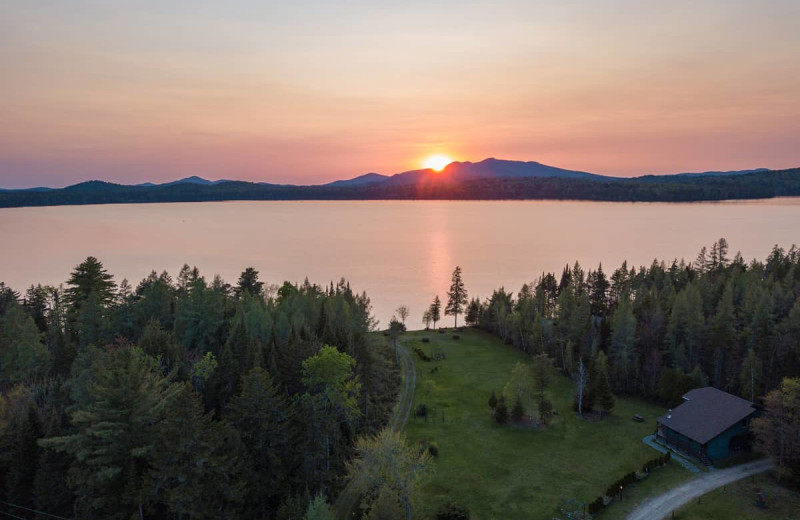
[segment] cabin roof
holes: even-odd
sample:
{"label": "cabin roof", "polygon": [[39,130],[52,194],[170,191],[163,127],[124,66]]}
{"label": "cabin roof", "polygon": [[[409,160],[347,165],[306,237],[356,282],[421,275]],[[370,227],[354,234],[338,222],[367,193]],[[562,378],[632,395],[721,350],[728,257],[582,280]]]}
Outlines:
{"label": "cabin roof", "polygon": [[702,444],[706,443],[755,412],[751,402],[712,387],[705,387],[692,390],[683,396],[685,402],[666,414],[658,418],[658,422],[666,427]]}

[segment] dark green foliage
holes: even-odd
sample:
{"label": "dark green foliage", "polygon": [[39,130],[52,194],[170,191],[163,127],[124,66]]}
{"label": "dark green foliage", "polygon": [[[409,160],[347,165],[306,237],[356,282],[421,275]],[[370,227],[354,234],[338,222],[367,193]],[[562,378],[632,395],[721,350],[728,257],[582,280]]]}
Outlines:
{"label": "dark green foliage", "polygon": [[497,407],[495,409],[494,418],[498,423],[503,424],[508,421],[508,409],[505,403],[505,399],[501,396],[498,401]]}
{"label": "dark green foliage", "polygon": [[427,418],[429,414],[429,410],[426,404],[422,403],[418,405],[417,406],[414,413],[416,417],[425,417]]}
{"label": "dark green foliage", "polygon": [[[513,407],[511,411],[511,417],[514,422],[519,422],[523,419],[524,415],[524,408],[520,399],[516,399]],[[548,403],[550,401],[544,401]],[[552,408],[552,405],[549,406]]]}
{"label": "dark green foliage", "polygon": [[479,324],[480,316],[482,311],[482,307],[480,302],[477,298],[473,298],[469,303],[466,310],[465,321],[467,325],[472,326],[476,326]]}
{"label": "dark green foliage", "polygon": [[448,294],[448,300],[445,309],[445,315],[454,315],[454,326],[458,328],[458,316],[464,309],[468,301],[468,297],[462,277],[462,272],[460,267],[457,265],[451,276],[451,285]]}
{"label": "dark green foliage", "polygon": [[426,337],[422,337],[421,340],[424,343],[428,343],[430,342],[430,338]]}
{"label": "dark green foliage", "polygon": [[428,445],[427,450],[431,457],[438,457],[439,453],[439,448],[437,443],[435,442],[430,442]]}
{"label": "dark green foliage", "polygon": [[245,295],[254,296],[260,295],[263,289],[264,283],[258,280],[258,271],[251,267],[247,267],[241,274],[236,287],[234,290],[235,294],[239,297],[244,297]]}
{"label": "dark green foliage", "polygon": [[441,303],[440,299],[438,295],[436,295],[433,301],[428,310],[430,314],[430,317],[433,323],[434,329],[436,329],[436,324],[441,318]]}
{"label": "dark green foliage", "polygon": [[246,489],[246,480],[241,478],[245,468],[244,455],[238,432],[226,422],[213,420],[212,413],[205,413],[201,401],[187,383],[175,387],[178,391],[165,410],[164,418],[154,429],[154,446],[149,454],[150,468],[144,476],[145,490],[148,501],[167,505],[168,510],[179,517],[186,516],[199,519],[210,519],[232,515],[240,509]]}
{"label": "dark green foliage", "polygon": [[600,512],[604,509],[605,505],[603,497],[598,497],[588,505],[587,510],[590,515],[594,515]]}
{"label": "dark green foliage", "polygon": [[459,340],[460,339],[460,335],[456,334],[455,333],[452,337],[452,339],[457,340]]}
{"label": "dark green foliage", "polygon": [[488,404],[490,408],[494,411],[498,405],[498,401],[494,391],[493,391],[488,401]]}
{"label": "dark green foliage", "polygon": [[432,358],[420,348],[418,347],[413,347],[413,351],[418,355],[420,359],[426,362],[428,362],[432,361]]}
{"label": "dark green foliage", "polygon": [[439,507],[436,514],[436,520],[469,520],[470,516],[469,510],[464,506],[451,502],[449,502]]}
{"label": "dark green foliage", "polygon": [[21,302],[18,294],[0,284],[0,451],[0,498],[15,498],[14,502],[66,517],[94,519],[165,518],[303,518],[311,492],[337,494],[355,436],[377,431],[390,416],[400,379],[391,348],[367,335],[375,326],[367,296],[355,294],[344,280],[325,289],[311,284],[283,284],[276,298],[265,298],[255,271],[246,269],[235,289],[217,277],[208,284],[196,268],[183,267],[175,283],[167,273],[152,273],[133,290],[124,280],[118,290],[98,260],[91,258],[76,268],[65,295],[58,289],[33,286]]}
{"label": "dark green foliage", "polygon": [[[577,264],[564,268],[558,284],[553,273],[544,274],[533,285],[524,285],[516,297],[503,289],[496,290],[482,308],[479,326],[529,354],[547,353],[554,361],[555,367],[575,381],[580,359],[584,360],[588,382],[583,397],[583,412],[613,410],[614,394],[646,397],[667,406],[676,406],[691,388],[711,385],[749,399],[761,397],[780,383],[782,377],[800,377],[800,262],[800,249],[793,247],[787,251],[776,246],[765,262],[745,263],[740,255],[729,256],[727,242],[722,238],[700,254],[693,264],[678,259],[670,263],[655,261],[648,266],[630,267],[625,262],[607,278],[601,267],[587,271]],[[606,356],[605,370],[593,359]]]}
{"label": "dark green foliage", "polygon": [[268,373],[258,366],[248,372],[242,379],[241,392],[232,400],[225,417],[231,422],[239,433],[248,455],[247,462],[249,468],[260,485],[249,487],[245,502],[255,517],[263,517],[278,504],[280,499],[290,488],[289,483],[283,476],[287,474],[290,468],[285,456],[290,447],[289,412],[285,397],[274,386]]}

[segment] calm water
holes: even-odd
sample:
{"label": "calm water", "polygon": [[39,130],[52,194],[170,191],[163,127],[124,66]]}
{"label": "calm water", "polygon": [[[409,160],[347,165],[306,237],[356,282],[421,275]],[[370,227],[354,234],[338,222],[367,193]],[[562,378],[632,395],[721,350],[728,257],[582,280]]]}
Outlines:
{"label": "calm water", "polygon": [[774,244],[787,248],[800,241],[800,197],[760,201],[687,204],[532,201],[407,202],[239,202],[87,206],[0,209],[0,280],[20,291],[32,283],[64,283],[73,267],[90,255],[98,257],[118,281],[128,278],[134,286],[152,270],[168,270],[174,277],[183,264],[197,265],[208,279],[217,273],[233,284],[244,267],[254,266],[268,283],[308,280],[322,284],[345,277],[357,291],[365,290],[372,299],[375,315],[385,326],[397,305],[406,304],[411,309],[410,326],[420,327],[422,311],[437,293],[444,299],[453,267],[461,265],[469,295],[485,297],[500,285],[515,291],[547,270],[559,274],[564,265],[578,260],[582,266],[595,268],[601,261],[608,275],[627,258],[629,265],[650,264],[653,259],[694,258],[701,247],[725,236],[732,252],[741,251],[746,259],[764,259]]}

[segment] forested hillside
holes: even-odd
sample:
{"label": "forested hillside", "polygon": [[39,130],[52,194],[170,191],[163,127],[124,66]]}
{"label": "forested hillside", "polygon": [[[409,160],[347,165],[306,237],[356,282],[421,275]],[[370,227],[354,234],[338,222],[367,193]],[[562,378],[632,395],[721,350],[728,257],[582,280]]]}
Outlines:
{"label": "forested hillside", "polygon": [[373,345],[367,332],[373,328],[369,299],[352,291],[345,281],[325,287],[310,284],[266,286],[249,267],[233,287],[218,277],[208,280],[186,265],[174,281],[168,273],[153,273],[133,288],[125,279],[118,284],[97,259],[91,257],[76,267],[65,287],[31,287],[22,295],[0,283],[0,492],[5,510],[23,518],[44,518],[33,511],[80,519],[181,518],[304,518],[307,509],[324,508],[323,498],[337,494],[357,435],[375,432],[384,424],[397,393],[398,376],[392,355],[383,345]]}
{"label": "forested hillside", "polygon": [[576,377],[581,363],[590,370],[605,370],[615,393],[651,398],[667,406],[676,405],[687,390],[709,384],[753,401],[779,386],[783,377],[800,377],[800,250],[793,246],[787,251],[776,246],[764,262],[746,262],[740,255],[730,256],[727,242],[722,238],[708,249],[704,248],[693,262],[656,260],[650,266],[636,268],[625,263],[607,275],[602,266],[586,270],[576,263],[565,268],[560,276],[549,272],[515,294],[498,288],[484,303],[473,298],[468,308],[467,319],[528,353],[548,353],[564,373]]}

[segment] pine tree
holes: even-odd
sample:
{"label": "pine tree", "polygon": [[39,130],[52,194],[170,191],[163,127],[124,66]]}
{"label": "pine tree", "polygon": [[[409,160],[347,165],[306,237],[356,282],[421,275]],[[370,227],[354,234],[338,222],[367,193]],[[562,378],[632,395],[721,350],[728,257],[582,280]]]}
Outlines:
{"label": "pine tree", "polygon": [[236,430],[225,422],[214,421],[211,413],[205,413],[201,402],[188,383],[177,385],[178,392],[165,411],[164,418],[153,430],[153,446],[148,455],[150,469],[144,477],[146,499],[152,503],[162,504],[179,518],[184,516],[194,519],[211,519],[237,517],[244,497],[247,478],[240,439]]}
{"label": "pine tree", "polygon": [[454,325],[457,329],[457,323],[458,315],[462,312],[468,301],[468,296],[462,278],[462,272],[460,267],[456,266],[451,278],[451,285],[448,294],[448,300],[445,309],[445,315],[453,315],[455,320]]}
{"label": "pine tree", "polygon": [[436,329],[436,324],[441,318],[441,302],[437,294],[436,295],[429,309],[431,318],[433,325],[434,329]]}
{"label": "pine tree", "polygon": [[608,377],[608,363],[606,355],[600,350],[595,361],[594,395],[597,402],[605,413],[610,413],[614,406],[616,400],[611,390]]}
{"label": "pine tree", "polygon": [[169,386],[169,378],[162,375],[154,361],[136,347],[122,347],[104,356],[92,355],[91,381],[86,390],[86,401],[78,402],[72,416],[73,434],[40,440],[41,446],[74,455],[68,482],[77,494],[78,516],[126,520],[143,506],[145,499],[142,479],[154,441],[153,433],[155,425],[163,418],[164,410],[178,392],[178,386]]}
{"label": "pine tree", "polygon": [[247,451],[249,464],[255,477],[262,485],[258,487],[251,487],[245,503],[258,513],[254,516],[263,517],[271,510],[276,509],[281,498],[289,492],[288,482],[285,477],[290,471],[290,460],[286,459],[290,448],[290,438],[288,404],[282,394],[276,390],[267,372],[259,367],[255,367],[243,376],[239,393],[231,402],[226,415],[227,420],[236,428]]}

